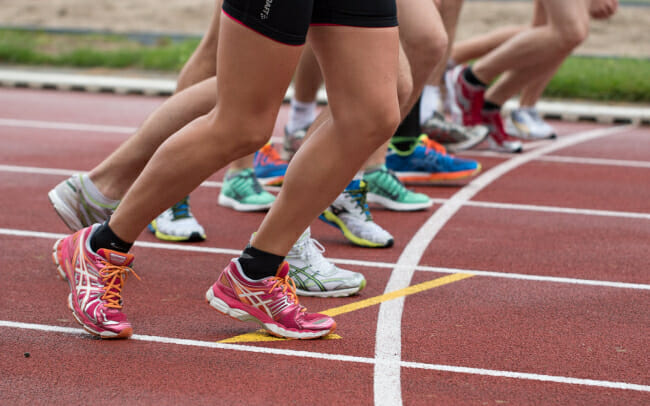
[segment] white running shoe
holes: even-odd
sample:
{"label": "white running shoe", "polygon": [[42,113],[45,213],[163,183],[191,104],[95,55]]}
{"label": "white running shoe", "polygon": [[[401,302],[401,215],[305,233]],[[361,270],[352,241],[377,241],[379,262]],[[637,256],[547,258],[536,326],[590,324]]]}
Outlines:
{"label": "white running shoe", "polygon": [[290,267],[289,274],[296,284],[296,294],[304,296],[333,297],[349,296],[357,293],[366,286],[366,280],[362,274],[339,268],[329,261],[323,255],[325,248],[316,240],[311,237],[309,227],[301,236],[291,249],[285,259]]}
{"label": "white running shoe", "polygon": [[341,230],[345,237],[354,244],[364,247],[375,248],[391,247],[394,242],[393,236],[374,222],[366,201],[368,188],[366,182],[361,180],[353,180],[346,188],[336,199],[334,203],[319,216],[320,219],[333,226]]}
{"label": "white running shoe", "polygon": [[508,133],[516,137],[527,140],[532,140],[551,139],[556,138],[555,130],[539,116],[537,110],[533,107],[525,107],[521,108],[515,109],[508,114],[505,127]]}
{"label": "white running shoe", "polygon": [[117,203],[111,204],[106,204],[98,201],[90,196],[83,181],[82,174],[75,174],[66,180],[60,183],[48,193],[49,200],[57,213],[67,226],[73,231],[77,231],[83,228],[88,227],[96,223],[102,223],[109,218],[109,217],[117,207]]}
{"label": "white running shoe", "polygon": [[166,210],[149,224],[148,229],[160,240],[176,242],[196,242],[206,240],[206,235],[204,229],[192,214],[189,205],[189,196]]}

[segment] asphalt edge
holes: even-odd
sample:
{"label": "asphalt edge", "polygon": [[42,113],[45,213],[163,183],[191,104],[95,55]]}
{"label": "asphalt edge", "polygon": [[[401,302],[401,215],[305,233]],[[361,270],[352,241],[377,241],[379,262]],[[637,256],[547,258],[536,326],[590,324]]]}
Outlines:
{"label": "asphalt edge", "polygon": [[[150,96],[170,96],[176,88],[176,80],[169,78],[131,77],[99,75],[78,73],[40,71],[29,71],[9,69],[0,69],[0,87],[42,89],[103,93],[143,95]],[[541,100],[537,105],[538,112],[545,118],[573,122],[581,121],[614,124],[625,124],[650,125],[650,107],[640,106],[624,106],[585,102]],[[317,96],[318,102],[323,104],[327,102],[327,96],[324,90],[320,90]],[[508,111],[518,106],[517,100],[509,100],[503,108]],[[289,101],[293,93],[293,87],[289,87],[285,95],[285,101]]]}

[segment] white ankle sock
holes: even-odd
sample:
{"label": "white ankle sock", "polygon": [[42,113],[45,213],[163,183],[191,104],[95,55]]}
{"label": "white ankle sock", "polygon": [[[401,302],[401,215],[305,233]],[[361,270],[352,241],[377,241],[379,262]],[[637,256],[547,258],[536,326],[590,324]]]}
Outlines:
{"label": "white ankle sock", "polygon": [[310,102],[301,102],[292,97],[288,121],[286,125],[286,128],[289,133],[308,127],[316,118],[316,101]]}
{"label": "white ankle sock", "polygon": [[420,125],[424,124],[433,114],[434,112],[439,110],[441,98],[440,90],[438,86],[425,85],[422,92],[421,96],[420,105]]}

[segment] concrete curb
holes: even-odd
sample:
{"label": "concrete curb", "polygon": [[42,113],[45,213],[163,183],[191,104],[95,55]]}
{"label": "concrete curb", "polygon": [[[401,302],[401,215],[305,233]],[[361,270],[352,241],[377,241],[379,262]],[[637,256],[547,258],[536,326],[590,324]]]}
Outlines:
{"label": "concrete curb", "polygon": [[[0,86],[42,89],[50,89],[125,94],[134,94],[156,96],[168,96],[174,93],[176,85],[175,79],[167,78],[128,77],[42,71],[31,71],[7,69],[0,69]],[[638,106],[614,106],[605,104],[580,102],[552,101],[543,100],[538,103],[537,108],[541,115],[546,118],[568,121],[586,121],[604,123],[626,123],[646,125],[650,125],[650,107]],[[507,112],[517,106],[517,100],[509,100],[504,107]],[[327,99],[325,91],[320,90],[317,97],[320,103],[326,103]],[[289,88],[285,96],[285,100],[289,100],[293,94],[293,88]]]}

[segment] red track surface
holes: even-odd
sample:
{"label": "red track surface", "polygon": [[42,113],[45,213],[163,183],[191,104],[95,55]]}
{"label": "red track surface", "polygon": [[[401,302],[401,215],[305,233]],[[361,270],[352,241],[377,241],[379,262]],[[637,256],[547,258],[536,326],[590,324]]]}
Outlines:
{"label": "red track surface", "polygon": [[[326,246],[328,258],[359,261],[345,267],[364,273],[370,283],[360,296],[340,299],[301,299],[312,311],[329,309],[386,293],[391,274],[403,276],[402,284],[415,285],[454,273],[473,272],[474,276],[405,297],[401,317],[381,315],[380,304],[337,315],[340,339],[221,344],[215,342],[254,331],[256,327],[221,316],[204,303],[203,294],[233,253],[183,251],[188,245],[138,246],[134,251],[141,281],[130,280],[125,290],[126,311],[137,335],[126,341],[98,341],[79,329],[66,306],[67,285],[56,278],[49,252],[56,236],[44,233],[69,233],[48,204],[47,191],[67,176],[52,169],[89,170],[128,136],[128,129],[49,129],[54,122],[135,128],[162,100],[158,98],[0,89],[0,245],[3,294],[0,298],[0,404],[80,404],[99,400],[125,404],[374,404],[445,405],[469,404],[650,405],[650,129],[624,126],[610,135],[570,145],[516,167],[487,183],[481,175],[474,181],[483,188],[468,201],[461,199],[465,184],[416,187],[439,201],[432,210],[410,214],[374,210],[375,220],[393,233],[397,242],[392,249],[359,249],[348,244],[337,230],[316,221],[311,233]],[[190,246],[240,250],[261,220],[260,213],[236,213],[216,205],[217,187],[201,187],[192,194],[193,211],[207,229],[208,241]],[[593,123],[557,123],[560,141],[604,127]],[[485,177],[514,157],[472,151],[471,155],[483,163]],[[433,221],[442,228],[436,233],[427,222],[444,203],[447,210],[455,202],[463,203],[450,218]],[[432,241],[420,253],[412,240],[419,229]],[[411,280],[405,270],[412,261],[419,265]],[[140,241],[158,242],[145,232]],[[578,157],[568,163],[552,157]],[[400,301],[383,301],[388,310]],[[29,173],[30,167],[45,168],[43,172]],[[281,135],[282,117],[274,135]],[[222,180],[219,172],[211,180]]]}

